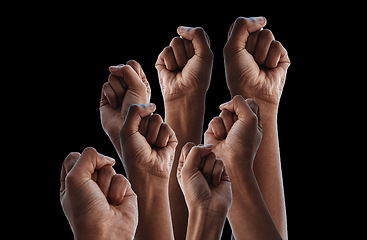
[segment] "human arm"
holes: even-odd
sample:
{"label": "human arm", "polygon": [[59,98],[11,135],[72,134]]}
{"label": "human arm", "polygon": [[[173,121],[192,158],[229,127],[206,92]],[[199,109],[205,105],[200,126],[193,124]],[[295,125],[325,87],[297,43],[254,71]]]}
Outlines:
{"label": "human arm", "polygon": [[[252,99],[245,100],[240,96],[236,96],[230,101],[220,106],[222,112],[219,117],[216,117],[210,122],[209,127],[205,134],[205,144],[214,144],[213,150],[224,162],[232,184],[233,203],[228,215],[229,221],[236,239],[278,239],[280,236],[263,200],[255,178],[253,174],[253,163],[255,155],[261,140],[262,130],[262,123],[260,111],[258,104]],[[267,229],[270,231],[259,231],[259,229]]]}
{"label": "human arm", "polygon": [[138,221],[137,199],[136,195],[132,190],[129,181],[120,174],[116,174],[112,167],[115,162],[112,158],[107,157],[100,154],[93,148],[86,148],[82,154],[76,153],[70,153],[63,162],[61,173],[61,180],[60,199],[62,207],[73,231],[74,236],[76,240],[83,239],[95,240],[108,239],[133,239]]}
{"label": "human arm", "polygon": [[252,98],[256,100],[260,107],[262,114],[262,118],[263,132],[262,141],[255,157],[253,170],[265,202],[276,225],[283,238],[287,238],[286,210],[285,205],[281,167],[277,125],[277,114],[281,96],[284,86],[288,67],[290,66],[290,62],[287,52],[280,42],[276,41],[271,31],[263,28],[266,24],[265,17],[247,18],[239,17],[232,25],[229,31],[228,40],[224,49],[224,54],[227,84],[232,96],[241,95],[245,98]]}
{"label": "human arm", "polygon": [[[178,140],[178,144],[172,168],[172,172],[176,172],[180,155],[181,149],[186,142],[193,142],[199,145],[202,137],[205,106],[205,97],[209,86],[213,61],[213,55],[209,46],[209,39],[205,31],[201,28],[179,27],[177,30],[180,37],[176,37],[171,41],[170,45],[163,50],[158,57],[156,64],[165,106],[165,120],[175,132]],[[169,190],[169,194],[173,226],[175,235],[175,239],[185,239],[188,215],[186,204],[175,174],[170,175]]]}
{"label": "human arm", "polygon": [[121,145],[123,155],[122,158],[123,164],[133,189],[136,193],[138,197],[139,215],[139,222],[136,233],[136,239],[161,239],[163,235],[168,239],[173,239],[173,233],[172,228],[168,194],[168,183],[177,140],[173,131],[162,119],[159,115],[153,113],[155,109],[155,104],[146,104],[138,105],[134,104],[129,107],[128,112],[120,133]]}
{"label": "human arm", "polygon": [[189,211],[187,234],[187,239],[220,239],[226,217],[232,201],[231,184],[222,161],[217,159],[212,150],[213,145],[197,146],[193,143],[187,143],[183,148],[180,156],[179,165],[177,171],[177,177],[181,188],[184,194]]}

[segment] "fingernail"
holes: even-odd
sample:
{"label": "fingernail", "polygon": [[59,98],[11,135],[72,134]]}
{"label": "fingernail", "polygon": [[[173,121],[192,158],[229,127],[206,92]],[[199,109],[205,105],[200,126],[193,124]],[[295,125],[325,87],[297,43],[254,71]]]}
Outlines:
{"label": "fingernail", "polygon": [[155,104],[153,103],[150,103],[146,104],[146,107],[150,109],[154,109],[155,108]]}
{"label": "fingernail", "polygon": [[204,146],[204,148],[209,149],[213,149],[214,147],[214,145],[210,144],[208,144]]}
{"label": "fingernail", "polygon": [[219,106],[220,110],[221,109],[227,105],[228,103],[229,102],[225,103],[224,103]]}
{"label": "fingernail", "polygon": [[115,163],[115,159],[107,156],[104,156],[106,160],[110,163],[114,165]]}
{"label": "fingernail", "polygon": [[185,26],[180,26],[178,29],[179,32],[183,32],[188,30],[190,28]]}
{"label": "fingernail", "polygon": [[254,18],[257,22],[261,24],[265,22],[265,18],[261,16],[262,17],[256,17]]}
{"label": "fingernail", "polygon": [[111,71],[115,71],[119,68],[116,66],[110,66],[109,69]]}

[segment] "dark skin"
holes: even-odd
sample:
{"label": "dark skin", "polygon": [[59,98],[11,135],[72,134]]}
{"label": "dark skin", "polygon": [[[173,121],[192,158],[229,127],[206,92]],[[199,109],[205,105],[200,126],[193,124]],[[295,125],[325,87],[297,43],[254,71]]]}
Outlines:
{"label": "dark skin", "polygon": [[263,29],[267,22],[264,17],[248,18],[238,17],[229,29],[228,40],[224,48],[224,55],[227,84],[232,97],[239,95],[256,100],[260,107],[262,115],[262,120],[263,134],[261,143],[255,157],[253,170],[266,205],[283,239],[287,239],[287,227],[285,203],[280,160],[280,152],[278,140],[277,123],[277,115],[279,104],[285,81],[288,67],[290,66],[290,62],[287,52],[280,42],[275,40],[273,33],[267,29]]}

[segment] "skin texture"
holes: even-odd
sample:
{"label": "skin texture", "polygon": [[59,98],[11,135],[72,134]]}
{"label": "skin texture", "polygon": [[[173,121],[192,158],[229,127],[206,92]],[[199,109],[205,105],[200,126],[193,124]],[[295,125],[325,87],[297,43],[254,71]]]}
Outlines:
{"label": "skin texture", "polygon": [[287,240],[287,229],[286,212],[281,169],[280,156],[277,127],[277,115],[279,104],[285,81],[288,67],[290,66],[290,62],[287,52],[280,42],[275,40],[273,33],[267,29],[263,29],[267,22],[264,17],[247,18],[239,17],[231,26],[228,33],[228,40],[224,48],[224,54],[226,77],[228,87],[232,97],[239,94],[245,98],[254,98],[259,105],[262,113],[262,124],[263,132],[262,141],[257,152],[254,162],[254,172],[264,200],[277,227],[283,238]]}
{"label": "skin texture", "polygon": [[[213,54],[210,48],[209,37],[202,28],[180,27],[176,30],[180,37],[173,38],[170,44],[159,55],[155,66],[158,72],[161,89],[163,95],[165,108],[165,120],[175,132],[178,140],[178,144],[175,157],[172,168],[172,172],[176,173],[181,149],[185,143],[189,142],[200,143],[202,137],[205,106],[205,97],[210,83],[213,60]],[[185,239],[187,226],[188,212],[184,197],[179,185],[175,174],[171,174],[169,185],[169,193],[171,212],[175,239]]]}
{"label": "skin texture", "polygon": [[259,107],[255,100],[251,99],[244,100],[242,96],[235,96],[231,101],[223,104],[219,107],[222,111],[219,117],[216,117],[210,122],[209,127],[205,134],[205,144],[212,144],[214,153],[223,160],[232,184],[233,203],[228,215],[235,239],[281,239],[280,235],[264,202],[253,171],[254,158],[261,140],[262,132],[261,116]]}
{"label": "skin texture", "polygon": [[133,239],[138,222],[137,198],[136,194],[132,191],[129,181],[120,174],[116,174],[112,166],[115,162],[115,160],[100,154],[93,148],[86,148],[82,154],[76,153],[70,153],[63,162],[61,173],[61,180],[60,199],[62,207],[73,231],[75,239],[89,239],[93,240],[106,239]]}
{"label": "skin texture", "polygon": [[172,228],[168,194],[168,186],[171,169],[177,143],[177,139],[173,131],[162,119],[158,114],[153,114],[155,108],[155,104],[140,104],[142,105],[132,104],[129,108],[125,121],[121,129],[120,136],[122,151],[122,158],[123,164],[133,189],[136,193],[138,197],[139,214],[140,218],[135,237],[135,239],[162,239],[162,235],[167,239],[173,239],[173,232]]}
{"label": "skin texture", "polygon": [[151,94],[151,89],[146,77],[140,64],[133,60],[129,60],[126,64],[127,65],[121,64],[117,66],[111,66],[109,69],[111,73],[108,78],[108,82],[104,83],[101,94],[100,109],[100,113],[101,123],[104,130],[109,137],[120,157],[122,156],[120,144],[119,133],[125,119],[128,107],[132,104],[145,104],[149,103]]}
{"label": "skin texture", "polygon": [[220,239],[225,220],[232,201],[231,184],[222,161],[217,159],[212,151],[213,145],[197,146],[193,143],[187,143],[182,149],[177,172],[177,177],[181,188],[184,194],[189,211],[189,216],[187,234],[187,239]]}

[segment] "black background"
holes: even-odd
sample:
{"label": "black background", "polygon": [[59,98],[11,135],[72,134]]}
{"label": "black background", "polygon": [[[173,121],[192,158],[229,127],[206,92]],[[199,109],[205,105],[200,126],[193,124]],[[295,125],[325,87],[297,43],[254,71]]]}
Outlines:
{"label": "black background", "polygon": [[[176,30],[178,26],[203,27],[210,37],[211,47],[214,54],[214,63],[211,83],[206,99],[206,108],[204,130],[211,119],[220,113],[218,105],[231,99],[225,81],[222,51],[227,39],[227,32],[232,22],[238,17],[266,16],[268,24],[264,27],[271,30],[276,38],[287,49],[291,62],[280,104],[278,122],[282,167],[287,211],[289,236],[307,235],[306,218],[311,215],[310,206],[316,203],[311,175],[315,176],[318,170],[310,167],[314,152],[319,151],[321,139],[308,140],[314,126],[314,118],[320,110],[314,108],[314,98],[318,93],[318,89],[313,88],[310,83],[315,78],[314,59],[315,52],[319,52],[325,43],[320,38],[316,44],[309,32],[320,13],[305,6],[272,6],[241,4],[234,4],[224,1],[217,5],[196,7],[195,3],[186,4],[162,5],[143,11],[139,3],[100,6],[96,5],[55,5],[44,9],[40,15],[34,14],[30,23],[24,22],[27,26],[28,43],[32,57],[33,72],[37,82],[30,91],[37,104],[32,103],[31,121],[35,124],[31,127],[33,138],[29,141],[35,156],[37,172],[30,195],[38,204],[33,207],[29,215],[42,229],[46,228],[61,238],[72,239],[72,232],[64,215],[59,200],[59,181],[62,162],[70,151],[82,152],[85,147],[91,146],[101,153],[119,159],[112,145],[101,127],[98,110],[102,84],[106,82],[109,74],[108,67],[134,59],[142,65],[152,89],[151,101],[157,105],[157,113],[164,115],[164,108],[156,70],[154,66],[158,55],[170,42],[173,37],[177,36]],[[226,224],[222,239],[229,239],[230,230]],[[124,173],[121,162],[117,161],[115,168],[118,173]],[[36,227],[32,231],[40,231]],[[36,220],[40,215],[42,220]]]}

